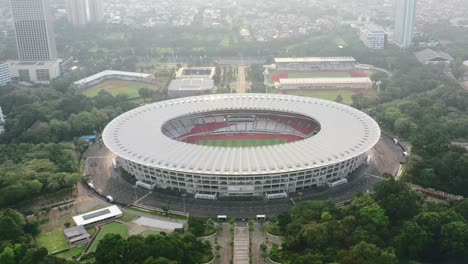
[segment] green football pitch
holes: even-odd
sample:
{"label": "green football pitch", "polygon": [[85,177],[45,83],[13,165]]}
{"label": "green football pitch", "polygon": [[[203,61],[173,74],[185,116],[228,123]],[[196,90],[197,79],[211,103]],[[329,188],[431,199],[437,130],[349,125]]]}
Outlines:
{"label": "green football pitch", "polygon": [[352,103],[352,97],[355,93],[353,91],[345,90],[342,90],[338,91],[290,91],[285,94],[292,95],[308,97],[317,98],[331,101],[335,101],[339,94],[343,99],[342,103],[344,104],[351,105]]}
{"label": "green football pitch", "polygon": [[294,72],[288,74],[288,78],[342,78],[351,77],[350,73],[346,72]]}
{"label": "green football pitch", "polygon": [[218,147],[252,147],[267,146],[281,144],[287,142],[283,139],[238,139],[234,140],[199,140],[198,143],[200,145]]}

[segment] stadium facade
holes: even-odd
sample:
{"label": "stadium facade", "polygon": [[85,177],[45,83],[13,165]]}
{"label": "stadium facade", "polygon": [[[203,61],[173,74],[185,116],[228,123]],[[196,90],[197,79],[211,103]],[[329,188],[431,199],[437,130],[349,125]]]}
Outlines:
{"label": "stadium facade", "polygon": [[[106,146],[117,155],[119,165],[138,180],[154,187],[170,189],[197,195],[204,194],[215,196],[260,196],[287,193],[327,184],[345,178],[368,160],[368,152],[380,139],[380,129],[377,123],[367,115],[351,107],[329,101],[295,96],[260,94],[218,94],[174,99],[143,106],[128,112],[114,119],[104,130],[103,139]],[[256,139],[264,136],[284,139],[284,143],[270,146],[242,147],[204,146],[199,144],[200,140],[212,139],[247,138]]]}
{"label": "stadium facade", "polygon": [[350,78],[292,78],[280,79],[279,86],[283,91],[294,90],[308,91],[321,90],[331,90],[335,89],[344,90],[366,90],[372,88],[373,83],[371,79],[368,77]]}

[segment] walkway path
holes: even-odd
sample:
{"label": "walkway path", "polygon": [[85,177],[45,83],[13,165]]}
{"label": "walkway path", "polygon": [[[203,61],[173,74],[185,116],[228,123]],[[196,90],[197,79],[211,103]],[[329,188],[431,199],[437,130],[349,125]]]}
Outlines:
{"label": "walkway path", "polygon": [[249,264],[249,247],[250,249],[249,240],[249,234],[247,226],[236,226],[234,236],[234,251],[233,264]]}
{"label": "walkway path", "polygon": [[238,70],[237,82],[234,83],[234,87],[231,88],[234,88],[237,92],[238,93],[245,93],[247,89],[251,88],[250,87],[250,82],[247,82],[246,79],[246,75],[245,71],[247,67],[244,65],[239,65]]}

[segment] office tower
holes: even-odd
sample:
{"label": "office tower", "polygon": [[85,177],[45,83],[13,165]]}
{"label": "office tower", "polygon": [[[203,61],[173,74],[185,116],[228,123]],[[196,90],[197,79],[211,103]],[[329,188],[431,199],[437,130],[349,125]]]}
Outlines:
{"label": "office tower", "polygon": [[89,12],[89,21],[93,23],[100,22],[102,21],[104,17],[103,10],[102,0],[88,0]]}
{"label": "office tower", "polygon": [[402,48],[407,48],[411,46],[413,35],[415,22],[416,0],[397,0],[396,5],[395,32],[394,30],[394,42]]}
{"label": "office tower", "polygon": [[57,55],[55,39],[53,26],[52,15],[50,8],[49,0],[11,0],[12,12],[14,21],[17,45],[18,52],[18,56],[21,61],[48,61],[57,59]]}
{"label": "office tower", "polygon": [[84,25],[88,23],[87,6],[87,0],[68,0],[67,3],[67,10],[69,22],[73,24],[74,25]]}
{"label": "office tower", "polygon": [[84,25],[90,23],[95,23],[103,21],[103,8],[101,0],[67,0],[67,9],[69,21],[71,23],[74,25]]}

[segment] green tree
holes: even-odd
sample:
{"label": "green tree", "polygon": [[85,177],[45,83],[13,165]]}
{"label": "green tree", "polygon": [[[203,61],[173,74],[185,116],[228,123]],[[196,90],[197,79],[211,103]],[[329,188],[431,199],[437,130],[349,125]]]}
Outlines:
{"label": "green tree", "polygon": [[395,242],[394,243],[398,253],[401,257],[411,259],[418,259],[422,255],[428,250],[428,245],[432,244],[432,239],[430,234],[423,228],[416,223],[412,222],[406,222],[403,226],[399,233],[395,238]]}
{"label": "green tree", "polygon": [[116,234],[107,234],[103,239],[99,241],[95,254],[96,264],[105,264],[109,263],[120,264],[126,264],[126,259],[125,257],[127,253],[126,242],[120,235]]}
{"label": "green tree", "polygon": [[464,258],[468,257],[468,225],[464,222],[458,221],[443,225],[441,229],[441,249],[448,257],[455,258]]}

